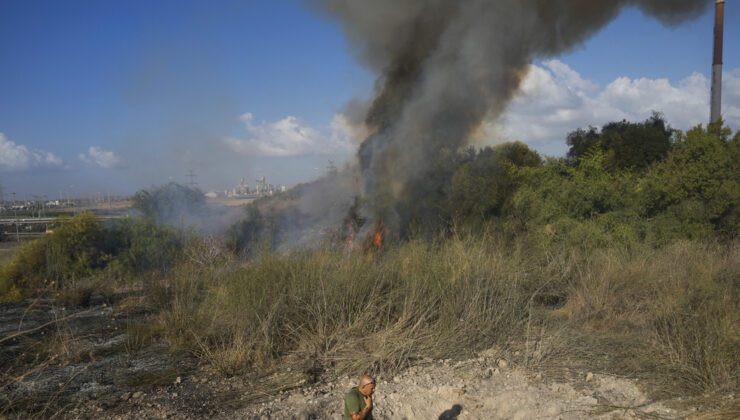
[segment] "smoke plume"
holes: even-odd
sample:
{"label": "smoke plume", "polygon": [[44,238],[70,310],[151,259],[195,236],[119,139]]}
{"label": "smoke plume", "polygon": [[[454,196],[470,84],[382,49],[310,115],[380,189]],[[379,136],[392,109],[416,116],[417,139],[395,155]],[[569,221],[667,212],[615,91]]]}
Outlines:
{"label": "smoke plume", "polygon": [[581,44],[618,15],[622,7],[635,6],[669,26],[700,15],[711,4],[710,0],[318,0],[319,5],[339,20],[363,64],[378,74],[376,94],[363,121],[371,134],[360,147],[359,156],[363,194],[368,200],[368,218],[380,217],[402,228],[411,222],[434,218],[434,207],[428,204],[440,189],[431,183],[441,155],[462,147],[486,118],[496,118],[502,113],[523,80],[533,59],[558,55]]}

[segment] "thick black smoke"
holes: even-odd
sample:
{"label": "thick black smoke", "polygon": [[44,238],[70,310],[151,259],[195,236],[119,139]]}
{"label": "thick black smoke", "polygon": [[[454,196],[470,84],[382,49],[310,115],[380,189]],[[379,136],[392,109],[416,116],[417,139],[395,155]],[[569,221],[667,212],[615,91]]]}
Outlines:
{"label": "thick black smoke", "polygon": [[364,193],[370,203],[366,210],[369,217],[383,217],[402,228],[411,221],[434,217],[434,208],[427,203],[439,191],[431,182],[440,154],[447,150],[458,150],[485,119],[499,116],[517,91],[533,59],[560,54],[581,44],[617,16],[623,7],[635,6],[666,24],[673,25],[699,15],[711,4],[711,0],[316,0],[321,7],[340,20],[361,61],[379,75],[376,95],[363,122],[372,133],[362,144],[359,154]]}

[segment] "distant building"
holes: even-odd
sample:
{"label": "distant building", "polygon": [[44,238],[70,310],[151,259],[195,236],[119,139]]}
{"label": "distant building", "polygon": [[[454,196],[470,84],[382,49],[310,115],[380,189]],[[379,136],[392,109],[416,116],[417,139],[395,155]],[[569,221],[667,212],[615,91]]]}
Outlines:
{"label": "distant building", "polygon": [[287,191],[287,187],[283,185],[278,185],[270,184],[264,176],[255,182],[255,186],[252,190],[243,177],[236,188],[224,192],[224,196],[231,198],[239,198],[243,199],[252,198],[257,198],[274,195],[278,193]]}

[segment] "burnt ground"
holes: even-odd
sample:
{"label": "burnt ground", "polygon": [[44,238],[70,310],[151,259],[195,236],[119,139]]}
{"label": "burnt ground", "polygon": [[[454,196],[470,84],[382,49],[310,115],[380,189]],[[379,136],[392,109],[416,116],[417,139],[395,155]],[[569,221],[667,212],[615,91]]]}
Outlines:
{"label": "burnt ground", "polygon": [[0,305],[0,414],[12,418],[40,417],[45,418],[97,418],[101,412],[126,414],[141,408],[157,407],[164,413],[179,413],[192,417],[208,416],[216,411],[215,400],[208,397],[208,391],[197,384],[189,388],[198,391],[202,398],[194,399],[181,390],[184,383],[198,373],[197,362],[192,355],[172,353],[164,343],[146,338],[146,322],[154,314],[130,304],[133,296],[119,296],[116,305],[95,294],[84,308],[63,308],[50,299]]}
{"label": "burnt ground", "polygon": [[[341,418],[342,396],[354,384],[351,377],[327,378],[289,369],[260,377],[247,375],[225,378],[201,366],[193,354],[175,352],[147,329],[156,313],[146,308],[140,296],[119,294],[107,300],[101,296],[92,295],[86,307],[65,308],[51,300],[37,300],[14,304],[0,304],[0,418],[126,419],[157,418],[194,419],[198,418],[289,419],[308,419]],[[559,419],[688,418],[702,413],[677,401],[653,401],[641,390],[636,381],[607,374],[574,370],[569,375],[553,378],[531,369],[518,368],[500,353],[492,349],[469,361],[425,360],[394,377],[379,377],[374,414],[377,419],[518,419],[541,418]],[[723,418],[731,418],[734,411],[724,413]],[[737,408],[736,400],[728,405]]]}

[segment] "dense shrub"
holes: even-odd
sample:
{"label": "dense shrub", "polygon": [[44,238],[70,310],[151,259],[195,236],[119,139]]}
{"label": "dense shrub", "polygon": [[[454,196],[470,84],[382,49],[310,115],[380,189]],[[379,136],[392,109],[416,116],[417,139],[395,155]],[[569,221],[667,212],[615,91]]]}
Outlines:
{"label": "dense shrub", "polygon": [[656,235],[662,234],[668,240],[683,236],[681,232],[686,231],[686,236],[705,237],[716,231],[726,237],[735,237],[740,227],[740,147],[737,136],[731,140],[698,126],[685,134],[679,135],[671,153],[665,161],[655,165],[639,184],[641,212],[647,217],[656,218],[659,222],[655,227]]}
{"label": "dense shrub", "polygon": [[11,262],[3,268],[0,277],[5,285],[6,290],[14,289],[28,291],[53,285],[58,286],[66,282],[88,276],[95,270],[105,266],[110,257],[106,248],[103,226],[93,214],[84,213],[59,224],[52,234],[34,241],[22,245]]}
{"label": "dense shrub", "polygon": [[[564,231],[577,242],[577,231],[584,234],[584,244],[607,244],[632,242],[644,242],[658,247],[683,239],[707,239],[716,237],[726,240],[735,238],[740,227],[740,150],[736,136],[732,139],[729,132],[720,133],[698,126],[687,133],[676,132],[675,142],[666,157],[641,171],[610,169],[608,152],[598,148],[592,148],[580,154],[577,166],[571,165],[568,160],[550,159],[542,167],[518,168],[520,182],[500,216],[515,233],[530,232],[546,229],[559,235]],[[585,223],[580,228],[576,223]],[[559,229],[550,229],[559,224]]]}
{"label": "dense shrub", "polygon": [[110,270],[114,276],[128,275],[150,271],[165,272],[174,265],[182,251],[182,235],[169,228],[157,226],[147,219],[124,219],[113,223],[107,227],[91,213],[83,213],[74,217],[59,221],[53,233],[20,246],[11,262],[0,270],[0,294],[6,300],[13,300],[45,290],[59,290],[79,281],[91,278],[105,270]]}
{"label": "dense shrub", "polygon": [[[432,238],[438,235],[466,231],[477,231],[486,225],[511,237],[519,235],[540,235],[541,240],[584,247],[617,244],[628,247],[643,243],[658,247],[681,240],[734,239],[740,227],[740,136],[721,126],[697,127],[685,133],[671,129],[662,117],[657,114],[643,123],[616,122],[607,124],[599,131],[592,129],[572,133],[568,140],[571,147],[568,158],[543,158],[523,144],[516,142],[479,149],[469,148],[455,153],[445,149],[430,164],[435,170],[419,184],[405,187],[414,190],[385,204],[384,197],[372,197],[373,205],[382,214],[386,204],[392,220],[394,239],[406,240],[416,237]],[[276,249],[293,238],[290,233],[312,226],[310,220],[304,221],[297,199],[292,204],[279,201],[273,205],[268,200],[248,207],[244,219],[232,227],[228,234],[231,250],[253,256],[255,251],[266,248]]]}
{"label": "dense shrub", "polygon": [[166,226],[160,226],[147,219],[128,218],[116,222],[106,233],[114,249],[116,267],[121,268],[125,273],[132,274],[153,271],[164,273],[171,269],[181,254],[185,234]]}
{"label": "dense shrub", "polygon": [[471,153],[469,159],[457,169],[452,177],[450,190],[448,198],[453,220],[458,223],[474,223],[500,214],[520,182],[515,169],[525,167],[539,167],[542,163],[540,156],[522,143],[515,142],[501,145],[494,148],[485,148],[476,153]]}

